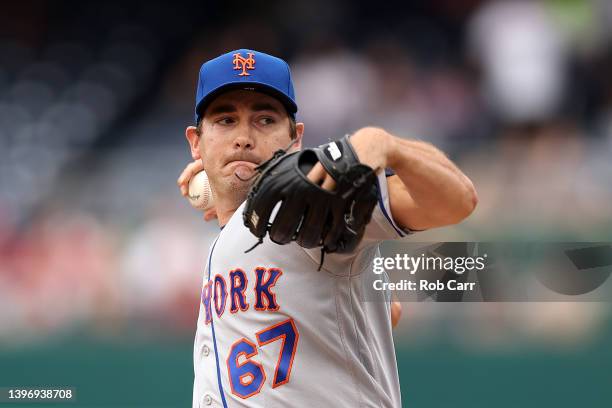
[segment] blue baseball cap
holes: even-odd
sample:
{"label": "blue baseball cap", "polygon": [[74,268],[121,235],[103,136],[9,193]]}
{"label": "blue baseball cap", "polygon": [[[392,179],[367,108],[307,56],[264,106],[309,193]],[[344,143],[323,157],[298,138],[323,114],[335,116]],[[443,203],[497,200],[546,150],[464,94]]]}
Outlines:
{"label": "blue baseball cap", "polygon": [[200,69],[195,102],[195,121],[198,122],[210,102],[221,93],[231,89],[243,89],[254,90],[269,94],[279,100],[285,107],[289,115],[294,117],[298,109],[295,100],[294,90],[289,65],[282,59],[257,51],[245,49],[241,49],[229,52],[204,63]]}

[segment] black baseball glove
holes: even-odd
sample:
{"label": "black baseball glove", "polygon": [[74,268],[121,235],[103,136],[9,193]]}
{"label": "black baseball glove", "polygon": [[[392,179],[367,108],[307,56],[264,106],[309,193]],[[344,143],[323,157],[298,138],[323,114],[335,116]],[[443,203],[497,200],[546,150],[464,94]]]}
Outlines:
{"label": "black baseball glove", "polygon": [[[349,142],[348,135],[340,140],[323,145],[317,148],[288,153],[284,150],[277,151],[272,158],[257,167],[258,175],[249,193],[243,215],[244,223],[261,243],[267,232],[272,241],[279,244],[286,244],[293,241],[306,248],[321,247],[323,253],[339,252],[343,253],[352,252],[360,242],[377,201],[377,187],[375,171],[368,166],[360,163]],[[319,161],[336,182],[335,189],[331,191],[324,189],[307,178],[309,172]],[[281,203],[275,216],[270,219],[277,203]]]}

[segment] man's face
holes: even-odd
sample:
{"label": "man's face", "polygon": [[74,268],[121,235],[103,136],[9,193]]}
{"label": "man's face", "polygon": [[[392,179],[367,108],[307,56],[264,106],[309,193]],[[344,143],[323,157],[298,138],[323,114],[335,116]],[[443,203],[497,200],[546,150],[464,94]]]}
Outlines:
{"label": "man's face", "polygon": [[[257,165],[269,159],[276,150],[286,148],[291,141],[289,118],[282,104],[273,97],[255,91],[233,90],[222,94],[212,101],[205,111],[201,126],[201,134],[196,144],[192,143],[192,155],[196,149],[203,162],[213,189],[219,198],[229,193],[241,201],[245,198],[254,178],[254,170]],[[295,147],[300,147],[303,124],[296,125],[298,136]]]}

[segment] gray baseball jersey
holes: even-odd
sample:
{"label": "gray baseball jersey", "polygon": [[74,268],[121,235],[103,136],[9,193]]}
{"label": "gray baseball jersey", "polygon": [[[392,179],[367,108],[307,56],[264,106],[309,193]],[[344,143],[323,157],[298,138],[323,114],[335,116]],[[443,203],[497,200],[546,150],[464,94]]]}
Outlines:
{"label": "gray baseball jersey", "polygon": [[212,245],[206,262],[194,350],[194,372],[193,407],[263,407],[267,408],[306,407],[401,407],[400,390],[391,326],[389,293],[377,292],[378,300],[362,301],[365,288],[372,280],[381,278],[372,274],[372,260],[378,253],[378,243],[383,240],[400,238],[406,234],[391,220],[385,172],[378,174],[379,200],[358,250],[352,254],[327,254],[321,271],[317,271],[320,259],[320,249],[305,249],[294,243],[280,246],[267,239],[250,253],[243,253],[257,241],[242,222],[243,204],[232,216]]}

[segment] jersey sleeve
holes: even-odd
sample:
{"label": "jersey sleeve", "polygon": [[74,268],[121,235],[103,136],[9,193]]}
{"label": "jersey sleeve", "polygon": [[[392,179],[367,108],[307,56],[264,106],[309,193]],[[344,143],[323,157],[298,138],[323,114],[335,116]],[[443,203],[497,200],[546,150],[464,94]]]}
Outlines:
{"label": "jersey sleeve", "polygon": [[362,243],[367,245],[386,240],[400,239],[417,232],[415,231],[398,226],[393,219],[391,212],[389,199],[387,179],[387,172],[382,170],[377,173],[378,201],[376,206],[372,214],[372,218],[365,231]]}
{"label": "jersey sleeve", "polygon": [[[325,256],[325,260],[322,265],[322,269],[336,276],[344,276],[354,273],[359,273],[366,267],[371,264],[372,258],[378,253],[377,244],[386,240],[395,240],[404,238],[417,232],[409,229],[402,228],[395,223],[392,217],[389,200],[387,178],[386,172],[382,170],[377,173],[378,199],[373,211],[371,220],[366,227],[363,238],[354,252],[349,254],[345,253],[331,253]],[[321,250],[319,246],[316,248],[302,248],[311,258],[316,266],[321,262]]]}

